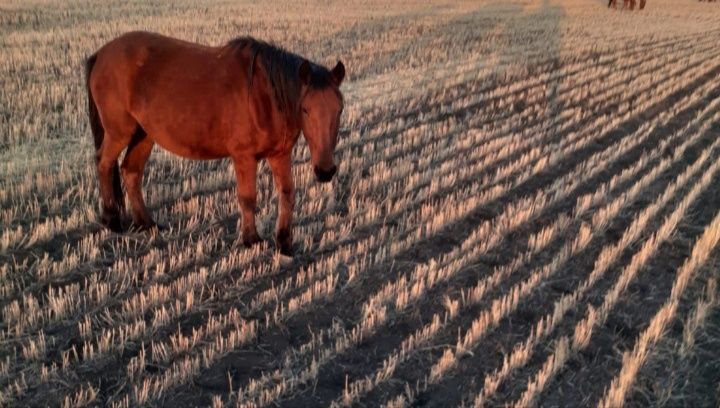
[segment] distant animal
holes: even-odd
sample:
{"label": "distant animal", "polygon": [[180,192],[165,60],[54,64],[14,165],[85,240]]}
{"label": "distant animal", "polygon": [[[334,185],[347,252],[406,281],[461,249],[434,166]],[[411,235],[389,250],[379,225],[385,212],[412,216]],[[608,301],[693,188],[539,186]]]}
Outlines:
{"label": "distant animal", "polygon": [[[121,216],[125,206],[120,180],[121,174],[131,204],[133,225],[142,230],[156,226],[146,207],[141,189],[144,168],[155,143],[178,156],[193,159],[232,158],[237,180],[237,192],[242,218],[242,241],[248,247],[260,241],[255,225],[257,167],[260,160],[266,159],[270,165],[278,198],[279,212],[276,230],[276,245],[283,254],[292,254],[292,216],[295,200],[294,185],[291,170],[291,152],[302,131],[309,148],[315,175],[319,182],[329,182],[336,172],[334,155],[344,98],[339,88],[345,76],[345,67],[341,61],[331,70],[278,47],[250,37],[237,38],[217,47],[205,46],[148,32],[129,32],[105,44],[85,62],[90,125],[93,133],[102,206],[101,222],[113,231],[122,231]],[[122,164],[118,166],[118,156],[127,148]]]}
{"label": "distant animal", "polygon": [[[639,7],[637,7],[641,10],[644,9],[646,4],[646,0],[639,0],[639,2],[636,2],[636,0],[623,0],[623,7],[621,8],[625,9],[634,10],[637,3],[639,3]],[[608,8],[616,8],[617,6],[617,0],[609,0],[608,4]]]}

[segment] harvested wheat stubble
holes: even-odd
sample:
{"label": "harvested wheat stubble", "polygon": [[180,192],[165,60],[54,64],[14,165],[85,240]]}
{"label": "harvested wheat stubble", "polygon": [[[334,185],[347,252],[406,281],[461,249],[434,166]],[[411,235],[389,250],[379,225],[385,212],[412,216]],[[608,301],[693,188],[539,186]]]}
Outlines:
{"label": "harvested wheat stubble", "polygon": [[[714,3],[654,0],[639,14],[607,9],[605,3],[576,0],[382,1],[239,3],[222,2],[84,3],[0,0],[0,235],[0,406],[216,406],[599,405],[682,403],[693,405],[718,405],[711,380],[672,384],[662,393],[650,372],[667,361],[690,378],[708,377],[719,357],[708,334],[718,329],[716,262],[720,112],[720,50],[717,40],[720,11]],[[142,28],[212,45],[245,34],[269,40],[328,65],[341,58],[348,67],[340,141],[336,153],[340,177],[329,186],[314,183],[304,142],[294,151],[296,189],[296,256],[289,264],[274,254],[272,244],[238,247],[238,219],[233,170],[228,161],[192,162],[156,150],[148,164],[145,191],[150,211],[170,229],[155,234],[112,234],[98,226],[98,193],[80,70],[85,56],[119,33]],[[259,233],[270,238],[276,212],[271,178],[265,165],[258,176]]]}

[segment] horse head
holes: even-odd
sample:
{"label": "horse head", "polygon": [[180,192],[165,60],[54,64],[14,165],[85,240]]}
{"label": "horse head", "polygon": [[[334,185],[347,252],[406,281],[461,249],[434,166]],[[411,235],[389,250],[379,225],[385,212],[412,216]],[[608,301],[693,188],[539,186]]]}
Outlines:
{"label": "horse head", "polygon": [[344,65],[339,61],[332,70],[328,71],[321,67],[312,65],[307,61],[303,61],[299,68],[299,74],[302,85],[300,105],[301,113],[301,128],[309,148],[316,178],[320,182],[329,182],[337,171],[333,156],[337,142],[340,119],[343,108],[343,98],[339,88],[345,75]]}

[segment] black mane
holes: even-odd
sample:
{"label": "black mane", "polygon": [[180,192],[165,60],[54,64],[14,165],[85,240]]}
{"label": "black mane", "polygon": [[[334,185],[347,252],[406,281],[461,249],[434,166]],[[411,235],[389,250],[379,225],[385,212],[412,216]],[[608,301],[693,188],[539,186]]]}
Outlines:
{"label": "black mane", "polygon": [[[260,58],[268,76],[276,107],[282,112],[289,114],[298,114],[300,109],[300,91],[302,85],[299,74],[299,67],[307,59],[272,44],[250,37],[239,37],[228,42],[227,46],[238,52],[249,46],[252,57],[249,69],[249,86],[251,86],[256,58]],[[308,61],[311,68],[311,76],[309,85],[313,88],[325,88],[331,84],[331,74],[328,69],[320,65]]]}

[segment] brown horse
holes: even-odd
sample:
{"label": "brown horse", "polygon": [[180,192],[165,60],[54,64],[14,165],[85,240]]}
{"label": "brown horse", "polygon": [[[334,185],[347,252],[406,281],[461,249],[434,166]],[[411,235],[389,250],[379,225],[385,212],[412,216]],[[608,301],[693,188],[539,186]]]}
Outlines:
{"label": "brown horse", "polygon": [[[282,253],[292,253],[292,213],[294,205],[294,185],[291,172],[291,152],[302,131],[309,147],[316,177],[320,182],[329,182],[336,171],[333,155],[336,144],[343,99],[339,88],[346,70],[341,61],[331,70],[277,47],[249,37],[237,38],[220,47],[209,47],[146,32],[131,32],[118,37],[105,45],[87,60],[86,71],[90,122],[95,142],[97,166],[102,203],[102,223],[114,231],[122,230],[120,218],[125,206],[119,177],[121,172],[131,205],[133,222],[138,228],[147,229],[156,226],[145,205],[141,189],[144,167],[155,143],[175,154],[189,159],[207,159],[232,158],[237,179],[237,191],[242,217],[242,239],[246,247],[260,241],[255,225],[257,164],[259,160],[268,159],[279,200],[279,212],[276,230],[276,242]],[[118,156],[127,148],[123,163],[118,167]]]}

